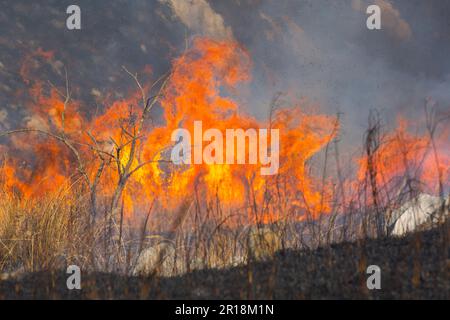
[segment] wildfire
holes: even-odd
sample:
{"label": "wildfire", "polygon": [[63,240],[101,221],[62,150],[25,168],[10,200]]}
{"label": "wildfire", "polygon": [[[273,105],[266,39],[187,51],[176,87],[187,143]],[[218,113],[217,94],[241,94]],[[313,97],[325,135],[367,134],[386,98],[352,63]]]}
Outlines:
{"label": "wildfire", "polygon": [[[373,166],[372,170],[374,175],[375,181],[378,186],[384,186],[389,188],[396,184],[398,185],[399,180],[404,182],[405,178],[410,179],[414,179],[421,183],[421,189],[432,194],[439,194],[439,184],[441,184],[444,188],[449,185],[450,163],[449,128],[438,131],[439,134],[431,138],[429,133],[417,134],[413,134],[414,127],[413,122],[409,121],[403,117],[399,117],[397,129],[389,132],[380,138],[379,145],[373,154]],[[368,162],[368,156],[366,155],[356,160],[359,166],[357,180],[363,182],[369,173]]]}
{"label": "wildfire", "polygon": [[[129,170],[133,172],[124,188],[122,196],[127,214],[131,215],[155,199],[166,209],[172,210],[195,193],[203,204],[215,201],[225,208],[243,208],[253,221],[268,222],[285,217],[286,203],[295,203],[298,208],[296,219],[302,219],[306,212],[313,218],[330,211],[331,188],[319,188],[322,184],[308,172],[307,162],[329,142],[337,132],[336,118],[324,115],[309,115],[299,106],[275,110],[269,123],[261,122],[243,112],[236,101],[226,94],[241,83],[251,81],[251,59],[247,51],[235,42],[227,41],[220,42],[198,38],[184,54],[173,62],[172,74],[158,103],[163,110],[163,119],[157,122],[146,120],[141,135],[136,141],[136,157],[131,161]],[[42,82],[31,79],[32,66],[27,65],[22,68],[23,76],[31,86],[28,108],[31,114],[26,127],[31,130],[26,139],[22,136],[13,135],[7,152],[15,157],[4,163],[2,173],[4,184],[10,192],[15,192],[25,197],[38,197],[58,190],[67,182],[82,181],[81,176],[84,168],[89,179],[94,179],[99,170],[99,155],[110,153],[118,155],[118,163],[107,160],[97,188],[102,196],[109,197],[120,179],[120,168],[127,165],[131,143],[127,143],[143,112],[141,92],[150,92],[151,84],[144,85],[127,99],[109,102],[101,115],[84,114],[81,103],[72,99],[67,101],[63,92],[52,86],[48,88]],[[201,121],[207,127],[218,128],[224,136],[226,129],[240,128],[244,129],[275,128],[280,131],[279,171],[275,177],[259,175],[261,164],[198,164],[175,166],[169,162],[168,150],[174,146],[170,136],[175,129],[183,128],[193,132],[194,121]],[[26,57],[25,64],[36,59],[51,60],[54,55],[41,50],[32,58]],[[41,132],[58,132],[64,139],[57,139]],[[85,167],[81,169],[77,157],[84,159]],[[67,146],[67,141],[78,150],[79,155]],[[23,159],[34,160],[23,164]]]}

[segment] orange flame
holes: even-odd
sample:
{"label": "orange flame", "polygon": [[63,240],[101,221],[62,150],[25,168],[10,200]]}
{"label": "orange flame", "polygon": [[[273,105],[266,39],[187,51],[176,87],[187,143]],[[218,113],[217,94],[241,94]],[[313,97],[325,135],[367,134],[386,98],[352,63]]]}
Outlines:
{"label": "orange flame", "polygon": [[[420,181],[423,190],[430,193],[437,194],[439,191],[439,182],[445,187],[449,185],[450,161],[449,128],[440,131],[439,134],[431,139],[428,133],[414,135],[411,132],[414,126],[412,122],[399,116],[398,123],[398,127],[384,136],[381,140],[379,147],[374,154],[374,167],[376,182],[379,186],[389,186],[397,179],[402,179],[406,177]],[[358,175],[358,180],[363,181],[366,176],[368,167],[367,155],[356,160],[359,166]],[[432,143],[435,143],[436,155],[434,152]]]}
{"label": "orange flame", "polygon": [[[270,222],[285,217],[287,209],[282,203],[281,197],[315,218],[321,213],[330,212],[331,188],[326,188],[325,196],[319,189],[320,184],[308,171],[306,163],[334,137],[336,118],[323,115],[309,115],[298,106],[275,110],[271,123],[264,123],[244,113],[230,96],[225,94],[243,82],[250,81],[251,59],[245,49],[235,42],[220,42],[199,38],[194,41],[193,46],[173,62],[173,72],[160,103],[163,110],[163,120],[160,124],[146,121],[142,137],[137,143],[138,155],[132,164],[132,169],[143,163],[154,161],[136,171],[129,180],[123,195],[126,210],[130,215],[133,210],[142,210],[144,204],[156,198],[167,209],[175,209],[185,198],[197,191],[202,202],[215,201],[228,208],[250,208],[250,221]],[[89,176],[94,178],[98,166],[94,152],[86,146],[94,144],[91,137],[95,137],[98,148],[106,152],[114,149],[114,143],[120,144],[128,138],[122,129],[140,117],[142,109],[138,107],[141,102],[140,92],[132,93],[128,99],[109,103],[102,114],[91,119],[81,111],[81,103],[76,101],[65,102],[62,94],[54,87],[47,92],[39,81],[29,81],[33,84],[30,91],[31,101],[28,105],[31,115],[26,127],[40,130],[61,132],[77,145],[85,162]],[[275,128],[280,129],[280,169],[276,176],[263,176],[259,175],[260,165],[239,164],[223,165],[186,165],[178,167],[160,160],[168,160],[168,153],[172,145],[171,134],[176,128],[184,128],[192,132],[194,121],[202,121],[205,128],[215,128],[224,133],[226,129]],[[39,196],[58,190],[65,183],[79,177],[75,156],[63,143],[59,143],[50,137],[32,133],[30,139],[16,136],[12,138],[10,152],[17,156],[14,161],[5,163],[2,174],[8,188],[28,197]],[[101,178],[100,189],[103,195],[110,195],[118,181],[117,167],[109,162]],[[35,161],[31,164],[21,165],[18,159],[32,156]],[[121,162],[127,163],[127,145],[122,152]],[[51,60],[52,55],[40,53],[36,56]],[[23,68],[24,75],[31,73],[28,66]],[[149,85],[144,87],[144,91],[149,91]],[[296,219],[302,219],[301,213]]]}

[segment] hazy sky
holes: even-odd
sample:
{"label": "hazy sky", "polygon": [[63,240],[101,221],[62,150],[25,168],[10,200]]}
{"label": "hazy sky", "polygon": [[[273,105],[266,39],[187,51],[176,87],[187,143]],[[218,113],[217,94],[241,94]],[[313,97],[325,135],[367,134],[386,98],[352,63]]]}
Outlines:
{"label": "hazy sky", "polygon": [[[27,113],[15,98],[13,92],[26,86],[17,74],[23,57],[29,52],[41,48],[54,51],[59,63],[53,66],[46,76],[61,81],[61,65],[67,65],[71,81],[80,89],[74,93],[93,107],[99,98],[94,92],[103,95],[113,92],[119,96],[132,85],[121,69],[122,64],[136,71],[150,63],[157,74],[167,70],[171,60],[182,51],[185,36],[203,35],[219,39],[235,39],[248,48],[253,60],[252,83],[242,87],[237,98],[247,110],[261,119],[266,115],[271,98],[279,91],[285,92],[288,97],[304,97],[320,106],[320,111],[332,114],[342,112],[344,137],[360,141],[370,109],[378,109],[391,126],[398,112],[411,116],[420,117],[425,98],[432,97],[437,103],[441,112],[450,112],[450,2],[445,0],[341,0],[337,1],[315,0],[192,0],[76,1],[82,9],[82,30],[75,32],[65,30],[65,8],[74,1],[43,1],[35,2],[20,0],[16,1],[1,1],[0,26],[0,127],[10,127]],[[382,7],[382,30],[369,31],[366,26],[366,7],[372,3]]]}
{"label": "hazy sky", "polygon": [[[322,0],[298,1],[250,1],[251,5],[232,6],[223,1],[211,1],[211,7],[223,17],[225,27],[231,28],[234,37],[245,44],[250,50],[255,61],[254,76],[254,89],[261,104],[270,100],[270,95],[278,90],[291,92],[318,102],[328,112],[343,112],[344,130],[355,131],[366,126],[369,109],[377,109],[389,120],[398,112],[411,116],[421,116],[425,98],[431,97],[439,103],[439,110],[449,112],[450,100],[450,5],[448,1],[375,0],[329,1]],[[382,30],[369,31],[366,27],[366,9],[369,4],[378,4],[382,9]],[[253,110],[259,110],[260,106],[252,104]]]}

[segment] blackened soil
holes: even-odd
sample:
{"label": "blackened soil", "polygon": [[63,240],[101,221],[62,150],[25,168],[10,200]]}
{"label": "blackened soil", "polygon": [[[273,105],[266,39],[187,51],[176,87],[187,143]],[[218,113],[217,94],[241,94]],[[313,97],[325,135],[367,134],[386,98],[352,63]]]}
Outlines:
{"label": "blackened soil", "polygon": [[[359,243],[342,243],[311,251],[292,251],[280,252],[271,260],[225,270],[203,270],[172,278],[146,277],[131,277],[114,274],[98,273],[82,274],[82,289],[70,291],[66,286],[67,275],[63,272],[43,272],[27,274],[20,278],[0,281],[0,299],[450,299],[450,271],[447,227],[414,234],[400,239],[367,240]],[[370,265],[378,265],[381,269],[381,290],[368,290],[366,284],[367,279],[366,268]]]}

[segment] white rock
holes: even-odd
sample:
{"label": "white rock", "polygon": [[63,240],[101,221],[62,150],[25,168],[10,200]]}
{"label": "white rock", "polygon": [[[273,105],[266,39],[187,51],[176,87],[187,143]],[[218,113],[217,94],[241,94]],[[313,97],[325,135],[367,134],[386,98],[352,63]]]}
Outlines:
{"label": "white rock", "polygon": [[413,231],[424,224],[437,222],[439,218],[439,211],[445,202],[444,214],[448,216],[448,205],[449,199],[444,200],[439,197],[426,194],[421,194],[415,198],[405,203],[398,209],[393,211],[390,225],[393,226],[391,233],[391,235],[400,236]]}

